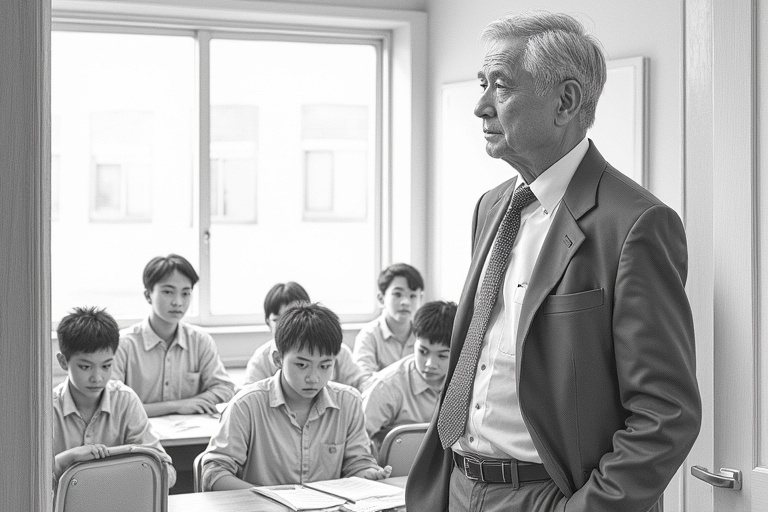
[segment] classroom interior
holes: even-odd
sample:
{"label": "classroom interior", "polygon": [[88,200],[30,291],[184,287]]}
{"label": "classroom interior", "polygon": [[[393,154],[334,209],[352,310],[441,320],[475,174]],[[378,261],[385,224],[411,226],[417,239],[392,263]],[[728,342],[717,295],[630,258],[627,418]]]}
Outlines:
{"label": "classroom interior", "polygon": [[[187,29],[204,19],[226,29],[247,27],[272,30],[292,27],[346,35],[368,32],[379,35],[388,60],[382,71],[387,87],[380,97],[380,153],[374,172],[376,195],[371,200],[371,254],[362,275],[370,282],[358,290],[366,306],[343,313],[345,342],[351,343],[363,322],[376,316],[374,280],[380,266],[406,260],[421,270],[426,282],[425,300],[458,300],[470,256],[469,229],[473,205],[483,191],[512,175],[508,166],[493,160],[459,169],[450,161],[452,148],[445,143],[451,89],[474,80],[484,53],[477,36],[488,22],[514,10],[543,9],[579,15],[602,42],[609,62],[643,57],[645,70],[640,179],[643,185],[682,215],[688,232],[690,267],[688,289],[696,320],[698,371],[705,407],[705,423],[697,445],[665,495],[665,511],[768,510],[768,409],[760,398],[768,395],[768,321],[766,265],[768,210],[760,199],[768,196],[768,180],[761,179],[762,155],[768,144],[763,126],[768,98],[764,77],[768,57],[760,42],[768,31],[768,17],[760,0],[649,0],[645,2],[584,0],[576,4],[562,0],[277,0],[273,1],[229,0],[9,0],[0,5],[0,135],[0,319],[0,386],[4,391],[0,427],[10,441],[2,444],[0,453],[6,462],[0,485],[1,510],[50,510],[50,410],[51,383],[64,376],[53,364],[56,280],[69,270],[58,261],[52,232],[51,135],[51,31],[65,23],[103,23],[110,18],[130,22],[167,18]],[[235,318],[208,316],[201,322],[215,337],[224,364],[236,375],[256,347],[270,338],[258,314],[266,288],[244,294],[254,307]],[[737,465],[747,474],[741,493],[715,492],[691,478],[689,468],[697,463],[712,469]],[[196,264],[211,269],[200,232],[187,248]],[[136,285],[136,304],[143,306],[138,272],[113,269],[120,279]],[[461,133],[481,139],[480,126],[469,113]],[[259,249],[235,261],[259,267]],[[343,81],[354,90],[359,69],[347,69]],[[309,296],[321,301],[325,283],[318,283]],[[263,251],[275,251],[291,237],[283,236]],[[266,281],[303,280],[284,273]],[[343,244],[334,249],[339,260],[346,263]],[[318,271],[302,268],[305,281]],[[212,289],[203,287],[204,301],[210,301]],[[353,246],[355,234],[347,234],[346,243]],[[297,77],[281,76],[274,80],[289,81]],[[719,194],[726,181],[729,193]]]}

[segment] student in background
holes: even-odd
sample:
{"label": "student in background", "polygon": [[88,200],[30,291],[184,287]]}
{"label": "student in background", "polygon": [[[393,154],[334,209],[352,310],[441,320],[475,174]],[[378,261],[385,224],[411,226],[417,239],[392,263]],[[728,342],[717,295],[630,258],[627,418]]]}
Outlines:
{"label": "student in background", "polygon": [[357,335],[353,351],[354,361],[362,368],[374,373],[412,353],[415,340],[412,330],[412,319],[421,302],[424,286],[422,277],[418,270],[406,263],[396,263],[382,271],[378,279],[378,291],[377,298],[382,310],[380,317],[365,325]]}
{"label": "student in background", "polygon": [[342,332],[338,317],[329,309],[318,304],[298,303],[282,315],[275,332],[275,339],[278,351],[275,362],[280,369],[273,377],[257,382],[239,392],[223,413],[218,432],[212,437],[203,460],[203,485],[205,490],[222,490],[248,488],[254,485],[293,484],[352,476],[374,479],[386,478],[391,472],[391,467],[380,468],[369,451],[369,439],[365,431],[361,397],[358,391],[346,385],[330,382],[336,356],[341,348]]}
{"label": "student in background", "polygon": [[454,302],[434,301],[425,304],[417,311],[413,323],[413,331],[416,338],[414,353],[392,364],[374,375],[371,383],[364,394],[363,405],[366,422],[366,429],[377,450],[381,445],[382,440],[391,429],[399,425],[429,422],[432,416],[444,383],[449,361],[451,332],[457,306]]}
{"label": "student in background", "polygon": [[[301,285],[295,282],[287,282],[274,285],[267,294],[264,301],[264,310],[266,322],[273,336],[275,335],[275,328],[279,319],[291,303],[299,301],[310,302],[309,295]],[[362,391],[372,372],[360,368],[352,359],[352,351],[343,343],[336,359],[331,379],[333,381],[352,386]],[[278,371],[274,356],[278,353],[274,338],[256,349],[247,365],[244,386],[272,376]]]}
{"label": "student in background", "polygon": [[119,341],[118,323],[104,310],[95,308],[75,308],[73,312],[63,318],[56,329],[60,353],[56,356],[61,368],[67,372],[67,379],[53,389],[53,451],[55,455],[54,473],[57,479],[72,463],[107,457],[111,447],[129,444],[140,445],[153,448],[160,452],[165,462],[170,486],[174,486],[176,475],[170,459],[160,444],[158,436],[152,431],[146,414],[135,392],[119,381],[110,380],[113,362]]}
{"label": "student in background", "polygon": [[215,343],[211,336],[181,321],[190,305],[193,288],[199,278],[191,264],[182,256],[171,254],[165,257],[154,257],[146,266],[143,273],[144,295],[152,310],[147,319],[121,332],[120,344],[115,357],[115,378],[121,380],[136,391],[149,417],[169,414],[217,413],[215,405],[229,400],[234,394],[234,386],[220,359]]}

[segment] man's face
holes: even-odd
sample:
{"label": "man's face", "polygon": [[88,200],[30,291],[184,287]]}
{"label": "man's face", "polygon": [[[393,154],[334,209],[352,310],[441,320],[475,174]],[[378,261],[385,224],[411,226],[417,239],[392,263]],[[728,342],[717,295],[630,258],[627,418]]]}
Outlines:
{"label": "man's face", "polygon": [[478,74],[483,93],[475,108],[475,115],[482,119],[487,151],[490,156],[504,160],[528,177],[537,175],[545,169],[540,169],[540,163],[551,159],[552,154],[558,151],[556,136],[555,117],[559,101],[557,89],[540,97],[535,92],[533,76],[521,67],[525,40],[514,38],[510,40],[498,42],[491,46],[486,56],[483,68]]}

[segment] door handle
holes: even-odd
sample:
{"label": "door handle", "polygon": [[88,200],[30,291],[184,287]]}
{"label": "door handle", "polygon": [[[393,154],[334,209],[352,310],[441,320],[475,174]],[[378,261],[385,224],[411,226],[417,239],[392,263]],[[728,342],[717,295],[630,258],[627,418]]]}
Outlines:
{"label": "door handle", "polygon": [[740,490],[742,487],[742,474],[740,470],[725,468],[721,468],[719,474],[715,474],[700,466],[691,466],[691,474],[695,477],[715,487],[727,488],[735,490]]}

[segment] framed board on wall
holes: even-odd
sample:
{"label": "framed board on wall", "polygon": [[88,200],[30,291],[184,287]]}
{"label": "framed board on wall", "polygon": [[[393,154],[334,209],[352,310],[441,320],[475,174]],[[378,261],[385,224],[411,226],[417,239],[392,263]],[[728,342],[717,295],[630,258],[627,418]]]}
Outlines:
{"label": "framed board on wall", "polygon": [[[514,176],[514,170],[505,162],[487,156],[482,130],[482,121],[474,115],[474,108],[482,91],[476,79],[442,85],[437,164],[435,175],[435,197],[436,217],[435,242],[430,257],[433,262],[436,281],[431,287],[437,296],[446,300],[458,300],[471,257],[470,238],[471,221],[474,205],[483,192]],[[605,158],[615,167],[641,185],[646,186],[647,94],[647,58],[635,57],[607,62],[607,80],[597,108],[595,125],[587,133]]]}

